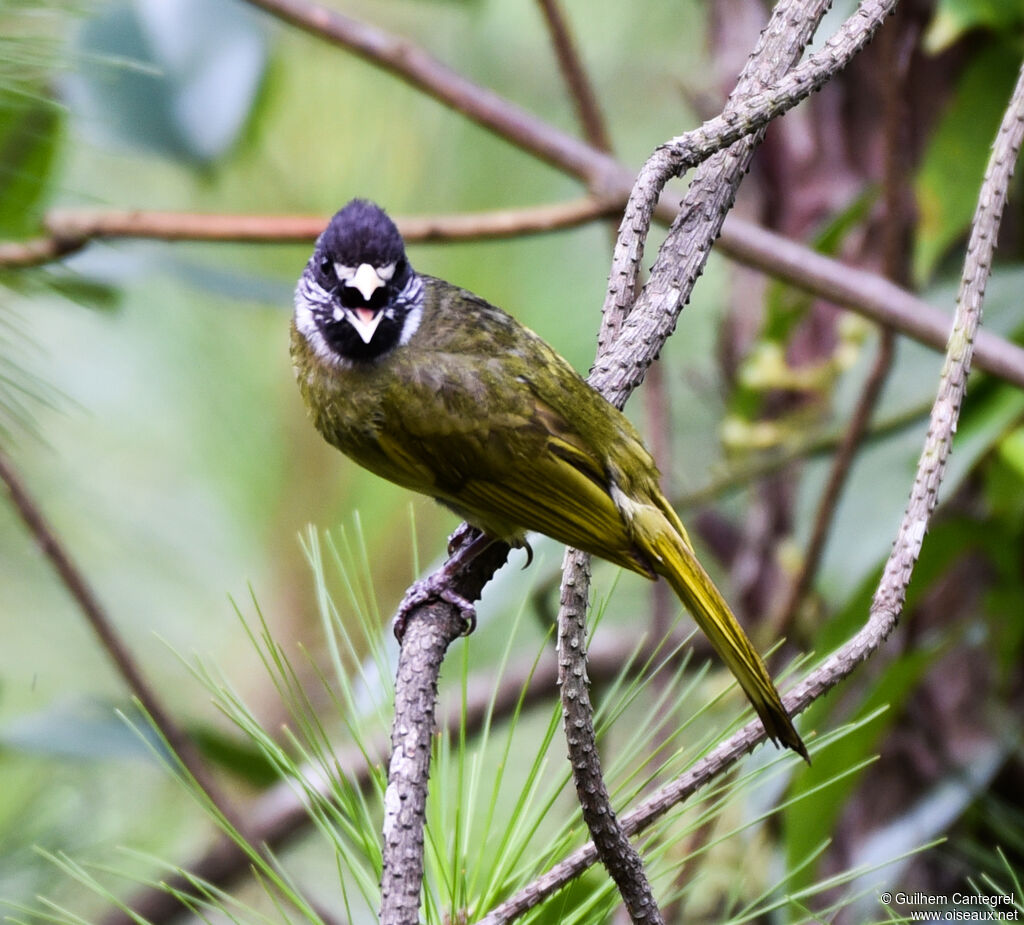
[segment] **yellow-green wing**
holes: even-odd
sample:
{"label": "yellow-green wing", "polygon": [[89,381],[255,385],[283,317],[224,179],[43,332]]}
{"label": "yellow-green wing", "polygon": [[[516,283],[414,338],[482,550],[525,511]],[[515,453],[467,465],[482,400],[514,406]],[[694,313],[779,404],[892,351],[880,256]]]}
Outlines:
{"label": "yellow-green wing", "polygon": [[[378,446],[393,468],[407,471],[418,483],[410,486],[431,494],[488,532],[505,539],[516,539],[530,529],[637,571],[651,573],[635,549],[611,493],[607,461],[599,447],[579,433],[564,414],[542,399],[524,364],[505,356],[502,369],[489,376],[485,365],[454,362],[446,369],[443,357],[435,357],[429,372],[404,377],[401,400],[394,400],[385,417],[390,424],[377,435]],[[601,401],[559,357],[560,369],[547,366],[544,372],[568,393],[578,391],[576,404]],[[429,488],[419,483],[425,471],[432,473],[433,485]]]}

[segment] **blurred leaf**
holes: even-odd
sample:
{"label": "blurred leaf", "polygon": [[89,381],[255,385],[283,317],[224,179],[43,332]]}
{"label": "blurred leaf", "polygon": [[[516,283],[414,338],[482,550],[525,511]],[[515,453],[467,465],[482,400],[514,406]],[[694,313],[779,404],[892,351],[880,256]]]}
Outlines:
{"label": "blurred leaf", "polygon": [[250,739],[243,740],[208,726],[196,726],[188,730],[189,737],[195,742],[201,751],[212,763],[259,788],[267,787],[277,782],[280,778],[277,768]]}
{"label": "blurred leaf", "polygon": [[[163,747],[156,735],[150,732],[150,727],[135,710],[130,710],[130,725],[112,704],[95,701],[78,700],[60,703],[39,712],[22,716],[7,722],[0,730],[0,747],[40,755],[59,756],[77,759],[106,759],[127,757],[152,760],[154,748],[159,749]],[[149,739],[149,744],[140,737],[140,732]]]}
{"label": "blurred leaf", "polygon": [[1000,442],[999,453],[1002,459],[1015,470],[1020,477],[1024,479],[1024,427],[1020,427],[1011,432]]}
{"label": "blurred leaf", "polygon": [[4,93],[0,97],[0,238],[22,238],[38,233],[42,208],[51,180],[51,173],[58,147],[62,121],[61,112],[52,102]]}
{"label": "blurred leaf", "polygon": [[[791,367],[786,360],[786,345],[794,330],[806,316],[818,297],[780,281],[772,281],[766,291],[764,316],[757,342],[740,366],[737,386],[730,398],[730,415],[734,428],[737,421],[753,421],[759,417],[768,392],[783,389],[823,394],[842,367],[843,351],[837,349],[832,358],[798,369]],[[849,233],[864,221],[876,198],[875,191],[869,191],[855,198],[851,204],[823,226],[814,239],[813,248],[820,253],[830,255],[836,254]],[[792,419],[771,422],[775,442],[783,441],[794,425],[803,432],[806,428],[806,409],[792,413]]]}
{"label": "blurred leaf", "polygon": [[1015,42],[991,42],[969,61],[960,77],[954,98],[945,110],[927,148],[915,181],[915,191],[920,214],[913,265],[915,280],[927,280],[946,251],[969,227],[992,143],[1015,81],[1020,62],[1020,50]]}
{"label": "blurred leaf", "polygon": [[222,0],[137,0],[114,4],[87,24],[80,36],[80,51],[87,64],[70,82],[71,95],[89,122],[101,127],[116,140],[129,142],[169,157],[181,157],[205,164],[224,154],[239,136],[253,106],[267,60],[266,42],[261,22],[243,5]]}
{"label": "blurred leaf", "polygon": [[[821,585],[828,597],[843,603],[887,556],[910,490],[927,425],[924,421],[865,443],[855,461],[837,509],[822,562]],[[981,458],[1002,440],[1024,411],[1024,393],[995,379],[972,377],[942,487],[941,499],[948,499]],[[898,344],[894,363],[875,420],[893,419],[914,408],[932,404],[943,360],[936,351],[903,338]],[[1007,337],[1022,326],[1019,293],[1024,285],[1024,271],[1017,267],[1000,267],[991,277],[985,304],[985,326]],[[817,459],[805,466],[805,477],[799,487],[797,522],[807,527],[831,461]],[[871,356],[867,350],[860,366],[845,377],[834,400],[838,417],[844,420],[855,399]],[[926,296],[933,305],[952,305],[955,289],[947,284],[927,292]]]}
{"label": "blurred leaf", "polygon": [[1024,25],[1024,0],[939,0],[924,40],[925,48],[932,53],[937,53],[949,47],[970,30],[983,28],[1002,33],[1011,33]]}

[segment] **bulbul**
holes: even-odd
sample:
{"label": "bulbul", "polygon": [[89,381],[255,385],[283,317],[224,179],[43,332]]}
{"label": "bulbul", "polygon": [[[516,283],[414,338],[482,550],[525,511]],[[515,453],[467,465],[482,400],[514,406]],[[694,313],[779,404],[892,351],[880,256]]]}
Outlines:
{"label": "bulbul", "polygon": [[314,424],[328,442],[377,475],[436,499],[492,538],[523,546],[527,531],[536,531],[653,579],[663,575],[737,679],[771,738],[808,757],[762,660],[698,560],[681,521],[659,489],[656,464],[629,420],[595,391],[549,345],[509,315],[470,292],[412,269],[396,226],[379,206],[356,198],[338,212],[321,235],[297,285],[291,331],[291,352],[298,384]]}

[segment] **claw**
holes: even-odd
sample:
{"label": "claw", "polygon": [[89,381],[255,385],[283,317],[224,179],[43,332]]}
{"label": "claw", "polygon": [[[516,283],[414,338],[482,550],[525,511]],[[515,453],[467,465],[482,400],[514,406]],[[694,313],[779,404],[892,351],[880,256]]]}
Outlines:
{"label": "claw", "polygon": [[462,635],[469,635],[475,630],[477,623],[476,611],[472,603],[447,585],[450,578],[442,569],[423,579],[418,580],[412,585],[400,604],[394,620],[393,631],[400,645],[404,638],[410,616],[416,608],[432,599],[439,599],[458,609],[462,618],[466,625]]}
{"label": "claw", "polygon": [[522,567],[523,570],[527,569],[532,564],[534,557],[534,553],[530,544],[525,538],[522,542],[521,548],[525,549],[526,555],[526,561]]}
{"label": "claw", "polygon": [[466,539],[475,529],[464,524],[452,534],[449,540],[449,559],[439,570],[417,581],[409,588],[398,609],[392,628],[400,644],[404,637],[409,619],[414,609],[431,599],[439,599],[458,609],[466,625],[462,635],[469,635],[475,630],[477,622],[476,612],[472,603],[452,588],[451,583],[463,568],[490,544],[491,539],[480,533],[467,544]]}

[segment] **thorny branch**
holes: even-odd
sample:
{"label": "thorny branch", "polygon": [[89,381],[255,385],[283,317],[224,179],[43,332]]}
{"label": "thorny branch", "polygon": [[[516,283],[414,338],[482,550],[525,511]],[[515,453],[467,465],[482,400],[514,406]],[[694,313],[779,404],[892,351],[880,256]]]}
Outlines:
{"label": "thorny branch", "polygon": [[[560,133],[487,90],[471,84],[410,43],[301,0],[249,0],[255,4],[324,37],[328,37],[377,63],[544,159],[585,180],[614,199],[624,195],[632,179],[628,170],[593,148]],[[931,310],[920,312],[923,303],[874,276],[842,266],[750,224],[732,218],[724,224],[720,250],[842,305],[883,314],[895,306],[899,326],[933,346],[945,326],[941,314]],[[812,674],[786,698],[787,707],[798,711],[851,671],[887,634],[902,602],[902,585],[898,595],[882,595],[883,582],[868,624],[861,633]],[[662,799],[679,800],[760,741],[760,726],[752,723],[701,762]],[[987,367],[1013,381],[1022,382],[1022,366],[1013,346],[983,333],[978,340],[978,358],[987,355]],[[896,577],[896,583],[909,577],[927,519],[910,522],[913,499],[893,557],[904,563]],[[950,379],[958,365],[963,378],[968,364],[975,318],[955,330],[950,342]],[[959,406],[937,401],[933,416],[937,440],[945,432],[945,449]],[[631,833],[646,825],[646,814],[662,812],[649,801],[623,817],[624,828]],[[35,243],[39,263],[67,252],[68,242],[55,237]],[[655,214],[664,218],[676,209],[672,197],[664,193]],[[1019,84],[1013,104],[1018,127],[1021,119],[1021,89]],[[926,512],[935,502],[927,487],[923,489]],[[1019,132],[1006,131],[1006,138],[1014,137],[1013,148],[1019,145]],[[935,456],[936,448],[927,449],[922,461]],[[960,308],[967,304],[968,286]],[[978,228],[985,217],[979,212]]]}
{"label": "thorny branch", "polygon": [[[798,714],[844,679],[880,647],[896,626],[931,515],[937,503],[938,492],[962,403],[994,247],[1009,184],[1024,135],[1024,67],[1001,125],[979,196],[957,298],[957,310],[927,434],[910,495],[910,499],[873,600],[868,619],[858,633],[810,673],[783,698],[787,711]],[[641,831],[753,749],[765,736],[759,722],[752,722],[714,749],[677,780],[664,787],[622,817],[623,829],[632,835]],[[596,849],[588,843],[482,918],[478,925],[501,925],[524,913],[596,862]]]}
{"label": "thorny branch", "polygon": [[[651,272],[650,278],[636,299],[643,242],[663,183],[656,190],[641,171],[630,197],[616,243],[615,254],[635,256],[630,274],[616,273],[614,256],[591,384],[613,404],[621,409],[674,327],[674,317],[687,302],[762,134],[758,130],[746,137],[750,124],[758,124],[759,112],[729,150],[714,154],[695,178]],[[564,719],[578,798],[599,857],[617,884],[633,922],[662,922],[662,917],[647,881],[639,855],[630,844],[612,808],[603,777],[586,680],[586,614],[590,585],[589,556],[570,550],[565,559],[558,619],[560,664]],[[751,111],[747,96],[782,78],[799,58],[828,6],[827,0],[780,0],[739,78],[720,120],[727,124],[742,110]],[[664,326],[636,349],[615,342],[635,298],[638,305],[636,316]],[[626,363],[635,363],[640,375],[616,388],[608,370],[622,371]],[[650,195],[650,210],[631,221],[629,206],[635,203],[639,190]],[[667,289],[672,293],[674,305],[660,304],[649,295]],[[691,261],[683,277],[683,254]],[[696,213],[704,220],[680,221]],[[630,228],[637,237],[628,241]]]}
{"label": "thorny branch", "polygon": [[[663,919],[639,853],[619,825],[605,782],[589,692],[586,618],[589,593],[589,555],[567,548],[557,618],[558,681],[569,764],[582,815],[603,864],[616,885],[632,922],[662,925]],[[539,0],[562,75],[574,104],[584,137],[601,151],[611,151],[610,137],[593,89],[558,0]],[[614,245],[616,227],[608,225]],[[578,573],[583,577],[579,584],[573,580]]]}

